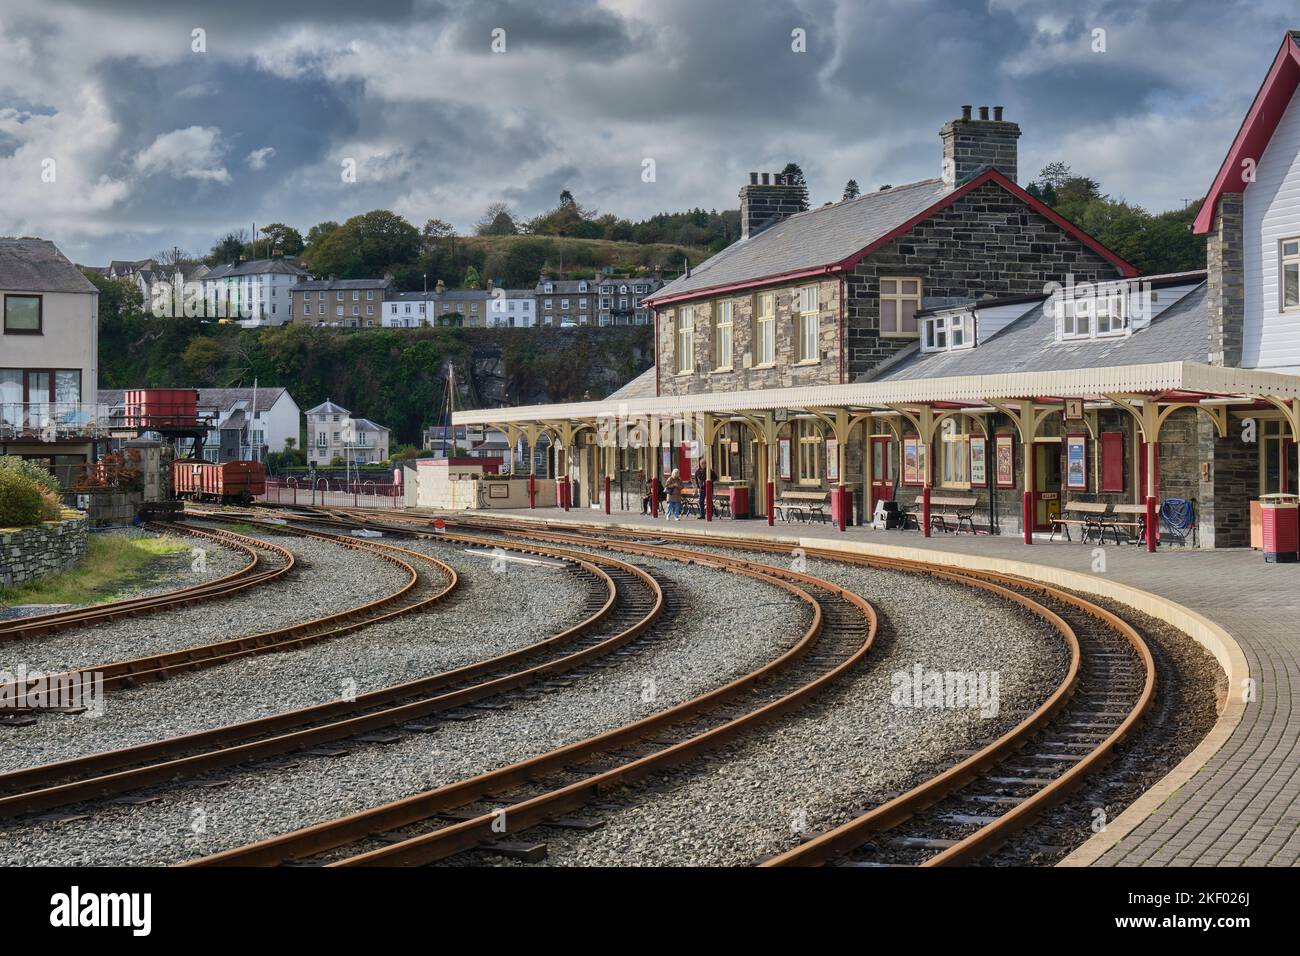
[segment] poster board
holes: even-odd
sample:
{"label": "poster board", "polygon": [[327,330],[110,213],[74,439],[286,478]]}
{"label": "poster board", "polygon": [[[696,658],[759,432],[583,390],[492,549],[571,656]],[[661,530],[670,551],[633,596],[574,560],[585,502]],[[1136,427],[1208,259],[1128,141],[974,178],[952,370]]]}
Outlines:
{"label": "poster board", "polygon": [[791,466],[791,440],[788,438],[780,438],[778,441],[778,474],[781,479],[785,481],[790,481],[792,477]]}
{"label": "poster board", "polygon": [[985,438],[972,435],[969,439],[969,453],[970,483],[972,487],[986,487],[988,482],[987,467],[987,443]]}
{"label": "poster board", "polygon": [[922,485],[926,484],[927,466],[927,446],[917,438],[904,438],[903,443],[903,483],[909,485]]}
{"label": "poster board", "polygon": [[840,478],[839,473],[838,450],[838,440],[833,438],[827,438],[824,443],[826,459],[825,470],[825,474],[828,481],[838,483]]}
{"label": "poster board", "polygon": [[996,487],[1001,488],[1015,488],[1014,452],[1013,436],[1009,434],[1000,434],[995,437],[995,465]]}
{"label": "poster board", "polygon": [[1087,474],[1087,454],[1086,435],[1077,433],[1066,435],[1066,487],[1071,490],[1085,491],[1088,487]]}

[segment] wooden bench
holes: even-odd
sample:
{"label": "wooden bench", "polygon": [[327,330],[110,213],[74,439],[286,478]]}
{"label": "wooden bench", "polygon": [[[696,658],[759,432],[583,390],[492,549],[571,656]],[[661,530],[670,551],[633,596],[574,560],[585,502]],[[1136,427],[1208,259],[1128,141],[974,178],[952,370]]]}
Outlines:
{"label": "wooden bench", "polygon": [[1070,502],[1064,506],[1062,516],[1053,519],[1050,540],[1054,540],[1056,533],[1061,530],[1068,540],[1072,541],[1070,529],[1072,524],[1080,527],[1081,543],[1085,543],[1091,533],[1095,531],[1100,542],[1109,523],[1105,521],[1108,505],[1104,502]]}
{"label": "wooden bench", "polygon": [[776,515],[788,523],[792,517],[801,522],[814,519],[829,523],[830,517],[824,508],[829,500],[829,492],[790,491],[784,493],[775,505]]}
{"label": "wooden bench", "polygon": [[[964,524],[971,534],[975,533],[973,518],[979,500],[975,496],[959,497],[930,495],[930,523],[932,528],[936,525],[946,533],[960,533]],[[908,518],[912,520],[917,530],[922,530],[924,502],[923,496],[918,496],[914,503],[914,510],[906,511],[904,515],[904,529]],[[950,520],[954,525],[949,525]]]}
{"label": "wooden bench", "polygon": [[1144,537],[1146,525],[1146,503],[1136,504],[1126,504],[1122,503],[1114,505],[1112,513],[1116,516],[1123,516],[1129,520],[1118,520],[1114,518],[1104,523],[1104,529],[1113,531],[1117,545],[1121,543],[1119,537],[1120,529],[1132,529],[1125,531],[1130,543],[1140,543]]}

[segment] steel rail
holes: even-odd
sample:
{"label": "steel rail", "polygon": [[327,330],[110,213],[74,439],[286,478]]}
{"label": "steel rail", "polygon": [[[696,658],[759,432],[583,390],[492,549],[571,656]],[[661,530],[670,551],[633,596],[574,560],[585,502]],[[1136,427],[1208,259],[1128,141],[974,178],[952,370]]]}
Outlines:
{"label": "steel rail", "polygon": [[[651,598],[649,610],[630,626],[594,646],[602,652],[613,650],[638,636],[659,617],[665,604],[662,590],[655,578],[636,566],[613,558],[588,556],[564,550],[517,546],[507,550],[556,557],[571,562],[596,578],[605,595],[600,607],[583,621],[533,644],[455,669],[360,695],[353,701],[335,701],[158,741],[0,774],[0,791],[19,791],[0,798],[0,816],[12,816],[108,795],[333,741],[456,707],[579,665],[591,659],[594,653],[580,652],[514,674],[515,681],[499,679],[460,689],[454,694],[420,699],[359,717],[367,709],[410,698],[514,666],[532,656],[560,649],[608,621],[614,615],[619,594],[614,580],[604,568],[614,568],[639,581]],[[497,544],[478,537],[462,536],[463,544]],[[293,733],[285,732],[322,721],[330,722]]]}
{"label": "steel rail", "polygon": [[[963,570],[962,575],[999,585],[1045,595],[1093,617],[1122,636],[1138,657],[1143,675],[1143,687],[1127,714],[1107,737],[1058,776],[988,824],[925,861],[922,866],[961,865],[979,859],[1003,844],[1009,837],[1082,784],[1084,778],[1113,756],[1117,746],[1130,734],[1149,709],[1154,699],[1156,679],[1154,660],[1149,646],[1130,624],[1107,609],[1070,592],[1037,581],[995,572]],[[972,755],[907,792],[788,851],[763,862],[761,866],[816,865],[832,860],[867,842],[873,834],[887,830],[970,784],[1032,739],[1047,722],[1068,705],[1078,682],[1079,650],[1076,637],[1068,677],[1036,711],[1011,730]],[[887,560],[815,547],[802,549],[808,557],[881,567],[905,566],[910,569],[929,570],[929,562]],[[660,536],[738,550],[783,551],[782,545],[766,542],[738,541],[670,531]],[[599,525],[583,525],[584,530],[596,532]]]}
{"label": "steel rail", "polygon": [[[645,735],[686,716],[685,709],[699,710],[762,678],[756,673],[662,714],[518,764],[383,807],[234,850],[197,862],[230,864],[271,863],[340,846],[376,832],[408,825],[446,808],[464,804],[529,778]],[[862,598],[821,579],[736,559],[724,559],[734,570],[754,576],[770,572],[823,589],[860,607],[871,618],[869,637],[855,655],[812,683],[761,709],[672,747],[540,797],[528,800],[504,810],[514,832],[586,802],[593,794],[616,783],[634,779],[693,756],[698,750],[710,747],[758,722],[789,710],[851,666],[868,650],[876,631],[874,610]],[[430,862],[489,839],[500,810],[350,859],[337,865],[356,865]],[[1053,612],[1025,596],[990,583],[965,578],[936,567],[930,573],[988,590],[1022,605],[1054,625],[1072,648],[1071,681],[1078,670],[1078,643],[1069,625]],[[714,566],[718,559],[676,549],[587,539],[582,543]],[[765,669],[778,668],[807,649],[807,638]]]}
{"label": "steel rail", "polygon": [[[407,572],[407,579],[398,590],[363,604],[316,618],[268,631],[129,660],[87,666],[43,677],[41,682],[64,682],[71,686],[90,681],[107,691],[144,682],[169,678],[178,673],[214,666],[252,655],[293,650],[324,639],[347,634],[366,625],[427,607],[443,598],[455,588],[459,577],[449,565],[423,554],[394,546],[360,541],[312,531],[296,530],[285,533],[328,541],[343,547],[372,554]],[[421,598],[413,593],[421,579],[408,557],[431,565],[443,577],[444,586]],[[0,692],[16,703],[9,711],[25,709],[29,692],[42,686],[34,677],[19,687],[16,681],[0,686]]]}
{"label": "steel rail", "polygon": [[[245,553],[250,559],[243,567],[212,580],[156,594],[119,600],[86,607],[69,609],[0,622],[0,642],[23,639],[40,634],[93,624],[126,616],[167,609],[224,596],[274,580],[288,573],[295,566],[292,553],[274,544],[231,532],[181,527],[159,523],[160,527],[198,537],[203,537]],[[258,549],[269,551],[282,560],[279,566],[262,569]]]}

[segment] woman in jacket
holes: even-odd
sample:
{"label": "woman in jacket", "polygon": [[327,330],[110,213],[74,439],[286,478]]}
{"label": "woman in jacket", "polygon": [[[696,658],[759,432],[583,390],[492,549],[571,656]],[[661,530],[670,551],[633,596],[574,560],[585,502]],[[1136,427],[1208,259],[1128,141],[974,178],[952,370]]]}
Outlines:
{"label": "woman in jacket", "polygon": [[664,484],[668,499],[668,518],[677,520],[681,520],[682,510],[682,493],[683,483],[680,477],[679,469],[674,468]]}

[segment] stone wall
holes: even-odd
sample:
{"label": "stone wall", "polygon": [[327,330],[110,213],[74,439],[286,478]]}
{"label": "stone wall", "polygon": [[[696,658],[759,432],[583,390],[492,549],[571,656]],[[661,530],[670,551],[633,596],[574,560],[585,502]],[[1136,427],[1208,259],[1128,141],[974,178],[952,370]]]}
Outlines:
{"label": "stone wall", "polygon": [[1219,199],[1210,233],[1207,237],[1207,279],[1208,355],[1210,364],[1237,367],[1241,364],[1244,328],[1244,266],[1242,193],[1224,193]]}
{"label": "stone wall", "polygon": [[86,516],[79,513],[74,517],[20,529],[0,529],[0,586],[11,586],[30,582],[51,573],[66,569],[77,563],[85,554],[87,545],[88,523]]}
{"label": "stone wall", "polygon": [[88,514],[90,527],[97,528],[125,527],[131,525],[143,503],[143,493],[136,491],[114,491],[112,492],[97,492],[90,495]]}
{"label": "stone wall", "polygon": [[1076,282],[1120,278],[1117,267],[994,183],[987,182],[931,216],[862,261],[848,273],[845,317],[847,364],[846,381],[852,381],[916,341],[916,337],[881,336],[879,298],[881,277],[921,277],[924,299],[976,300],[987,294],[998,297],[1043,293],[1046,284],[1073,274]]}

